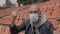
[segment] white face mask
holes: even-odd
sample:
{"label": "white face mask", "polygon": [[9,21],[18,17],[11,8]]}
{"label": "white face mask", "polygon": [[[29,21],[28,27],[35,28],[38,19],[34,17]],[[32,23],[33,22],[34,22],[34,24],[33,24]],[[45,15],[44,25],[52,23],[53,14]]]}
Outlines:
{"label": "white face mask", "polygon": [[38,14],[29,14],[30,20],[30,21],[34,23],[35,22],[39,19]]}

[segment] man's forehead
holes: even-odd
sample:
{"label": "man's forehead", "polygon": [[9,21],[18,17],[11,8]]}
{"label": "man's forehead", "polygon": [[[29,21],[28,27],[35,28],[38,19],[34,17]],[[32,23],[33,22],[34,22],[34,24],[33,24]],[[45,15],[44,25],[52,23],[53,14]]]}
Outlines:
{"label": "man's forehead", "polygon": [[37,11],[38,9],[37,5],[35,4],[34,4],[30,7],[30,11]]}

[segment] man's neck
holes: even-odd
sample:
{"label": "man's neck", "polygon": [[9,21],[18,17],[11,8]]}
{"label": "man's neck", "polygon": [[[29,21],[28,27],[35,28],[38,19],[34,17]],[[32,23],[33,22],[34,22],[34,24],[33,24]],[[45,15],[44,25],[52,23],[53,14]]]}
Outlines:
{"label": "man's neck", "polygon": [[32,25],[35,26],[39,26],[40,22],[39,24],[39,21],[36,22]]}
{"label": "man's neck", "polygon": [[37,21],[32,24],[39,24],[39,20],[37,20]]}

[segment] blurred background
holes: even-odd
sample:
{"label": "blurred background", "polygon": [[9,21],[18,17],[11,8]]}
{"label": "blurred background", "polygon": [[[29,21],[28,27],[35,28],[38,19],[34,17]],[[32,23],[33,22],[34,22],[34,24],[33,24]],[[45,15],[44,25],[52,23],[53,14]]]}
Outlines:
{"label": "blurred background", "polygon": [[[37,5],[39,8],[41,12],[41,13],[45,14],[47,18],[53,25],[57,32],[58,30],[60,33],[60,0],[0,0],[0,34],[11,34],[10,28],[11,24],[15,23],[16,26],[19,26],[22,22],[23,24],[23,21],[29,18],[29,14],[28,16],[29,12],[29,7],[33,4],[37,4]],[[17,34],[24,34],[24,31],[21,32]]]}

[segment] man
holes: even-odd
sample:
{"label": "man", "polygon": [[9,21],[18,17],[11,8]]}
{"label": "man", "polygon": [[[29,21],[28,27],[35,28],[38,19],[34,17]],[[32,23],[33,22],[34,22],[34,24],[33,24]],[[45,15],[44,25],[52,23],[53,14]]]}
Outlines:
{"label": "man", "polygon": [[25,34],[53,34],[54,27],[53,26],[51,23],[52,22],[49,22],[44,14],[41,14],[41,12],[39,12],[38,7],[37,8],[36,4],[33,4],[30,8],[30,10],[29,19],[25,20],[20,26],[13,26],[11,29],[11,34],[17,34],[22,31],[25,30]]}

